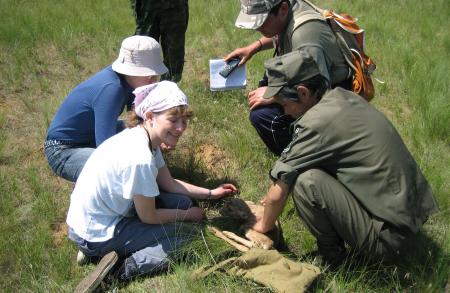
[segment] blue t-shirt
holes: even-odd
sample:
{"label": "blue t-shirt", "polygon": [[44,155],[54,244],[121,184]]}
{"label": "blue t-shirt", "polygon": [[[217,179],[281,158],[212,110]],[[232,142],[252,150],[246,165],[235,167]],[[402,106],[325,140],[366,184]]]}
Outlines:
{"label": "blue t-shirt", "polygon": [[67,141],[77,145],[83,145],[97,147],[105,140],[117,133],[117,120],[132,93],[132,89],[127,83],[124,78],[112,70],[111,66],[108,66],[85,81],[76,86],[67,97],[58,110],[48,130],[47,139],[54,139]]}

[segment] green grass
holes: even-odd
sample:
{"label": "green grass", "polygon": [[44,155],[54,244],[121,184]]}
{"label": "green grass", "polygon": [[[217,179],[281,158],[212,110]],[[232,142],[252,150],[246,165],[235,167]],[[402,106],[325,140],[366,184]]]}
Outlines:
{"label": "green grass", "polygon": [[[94,266],[78,267],[75,262],[76,248],[66,237],[64,222],[73,185],[53,175],[46,163],[41,146],[51,119],[65,96],[75,85],[114,60],[122,39],[134,33],[134,22],[128,0],[96,1],[48,1],[22,1],[0,0],[0,149],[0,287],[3,292],[70,292]],[[373,1],[320,1],[320,6],[348,12],[360,18],[360,22],[367,32],[367,50],[378,66],[377,75],[385,84],[376,84],[377,92],[373,104],[392,120],[427,177],[439,202],[440,212],[432,216],[408,256],[398,264],[388,266],[350,261],[335,272],[326,270],[311,289],[318,292],[443,292],[449,278],[450,248],[449,226],[450,130],[450,81],[450,36],[448,32],[450,9],[449,1]],[[238,0],[190,0],[190,24],[186,44],[186,64],[181,87],[187,93],[197,113],[179,147],[167,159],[175,175],[195,183],[212,187],[224,180],[230,180],[238,184],[243,198],[258,200],[269,187],[268,170],[276,158],[268,153],[248,121],[247,92],[255,87],[263,72],[262,63],[272,52],[262,53],[252,59],[247,68],[249,78],[247,90],[216,93],[209,92],[208,59],[225,55],[236,47],[245,45],[257,37],[257,33],[236,29],[233,24],[239,8]],[[257,284],[224,275],[194,282],[190,280],[189,273],[200,266],[213,264],[234,253],[229,247],[203,231],[185,255],[167,274],[137,280],[119,288],[129,292],[271,292]],[[302,259],[316,248],[314,239],[301,223],[290,200],[282,216],[285,237],[292,256]]]}

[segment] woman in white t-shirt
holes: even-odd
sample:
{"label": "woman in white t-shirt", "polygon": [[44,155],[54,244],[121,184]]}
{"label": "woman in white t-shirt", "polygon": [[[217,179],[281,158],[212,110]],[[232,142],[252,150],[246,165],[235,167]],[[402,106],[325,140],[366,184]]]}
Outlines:
{"label": "woman in white t-shirt", "polygon": [[124,258],[124,262],[116,271],[116,276],[124,280],[142,274],[148,274],[167,268],[169,261],[168,256],[190,237],[176,222],[192,221],[197,222],[204,218],[203,209],[193,206],[192,199],[217,199],[237,192],[236,187],[228,182],[212,190],[187,183],[173,178],[163,159],[159,146],[163,143],[170,148],[174,147],[185,130],[192,113],[188,107],[187,98],[174,82],[163,81],[158,83],[135,89],[135,118],[129,120],[131,127],[103,142],[93,153],[82,170],[72,194],[67,219],[69,227],[69,238],[76,242],[81,252],[90,257],[103,257],[93,276],[89,276],[79,285],[91,288],[97,286],[119,257]]}

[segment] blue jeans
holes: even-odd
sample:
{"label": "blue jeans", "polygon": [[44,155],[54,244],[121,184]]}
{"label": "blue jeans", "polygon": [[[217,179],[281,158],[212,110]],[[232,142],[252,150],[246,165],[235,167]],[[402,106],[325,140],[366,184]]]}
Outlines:
{"label": "blue jeans", "polygon": [[290,132],[290,124],[295,120],[285,114],[283,108],[278,104],[271,104],[265,106],[259,107],[253,110],[251,110],[249,119],[259,135],[271,152],[279,156],[292,139],[292,135]]}
{"label": "blue jeans", "polygon": [[63,178],[72,182],[76,182],[77,179],[86,162],[92,153],[96,148],[84,147],[78,147],[67,145],[51,145],[53,146],[48,146],[44,149],[49,165],[55,174]]}
{"label": "blue jeans", "polygon": [[[183,244],[190,240],[194,234],[192,224],[182,222],[165,224],[146,224],[140,221],[138,216],[124,218],[116,225],[113,238],[104,242],[89,242],[83,239],[74,233],[72,229],[69,230],[69,238],[75,242],[83,253],[89,256],[102,256],[112,251],[118,253],[120,257],[125,258],[124,262],[125,268],[121,279],[126,279],[143,274],[151,274],[166,269],[170,262],[170,256],[173,256],[175,252],[181,248]],[[181,209],[186,210],[194,205],[188,196],[162,192],[156,199],[156,208]]]}
{"label": "blue jeans", "polygon": [[[95,144],[91,146],[89,145],[84,146],[76,145],[61,144],[57,145],[46,146],[44,150],[48,161],[49,165],[55,174],[71,182],[76,182],[85,164],[95,149]],[[116,133],[118,133],[125,129],[125,125],[123,120],[119,119],[116,123]]]}

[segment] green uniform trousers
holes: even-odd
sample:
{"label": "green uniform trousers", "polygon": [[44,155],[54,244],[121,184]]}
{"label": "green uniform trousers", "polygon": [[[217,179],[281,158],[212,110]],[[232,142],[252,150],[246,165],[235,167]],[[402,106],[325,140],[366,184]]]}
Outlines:
{"label": "green uniform trousers", "polygon": [[136,35],[143,35],[152,37],[160,43],[163,53],[164,63],[168,68],[168,73],[163,76],[163,79],[177,82],[181,79],[184,65],[185,45],[185,33],[187,29],[189,16],[188,0],[172,0],[168,1],[160,0],[131,0],[131,4],[136,22]]}
{"label": "green uniform trousers", "polygon": [[293,189],[293,198],[299,215],[310,231],[316,238],[319,252],[330,259],[334,259],[344,251],[344,241],[357,252],[377,259],[392,260],[398,253],[406,239],[412,236],[411,233],[400,231],[388,223],[376,218],[367,212],[350,192],[337,180],[322,170],[316,169],[311,169],[299,175]]}

